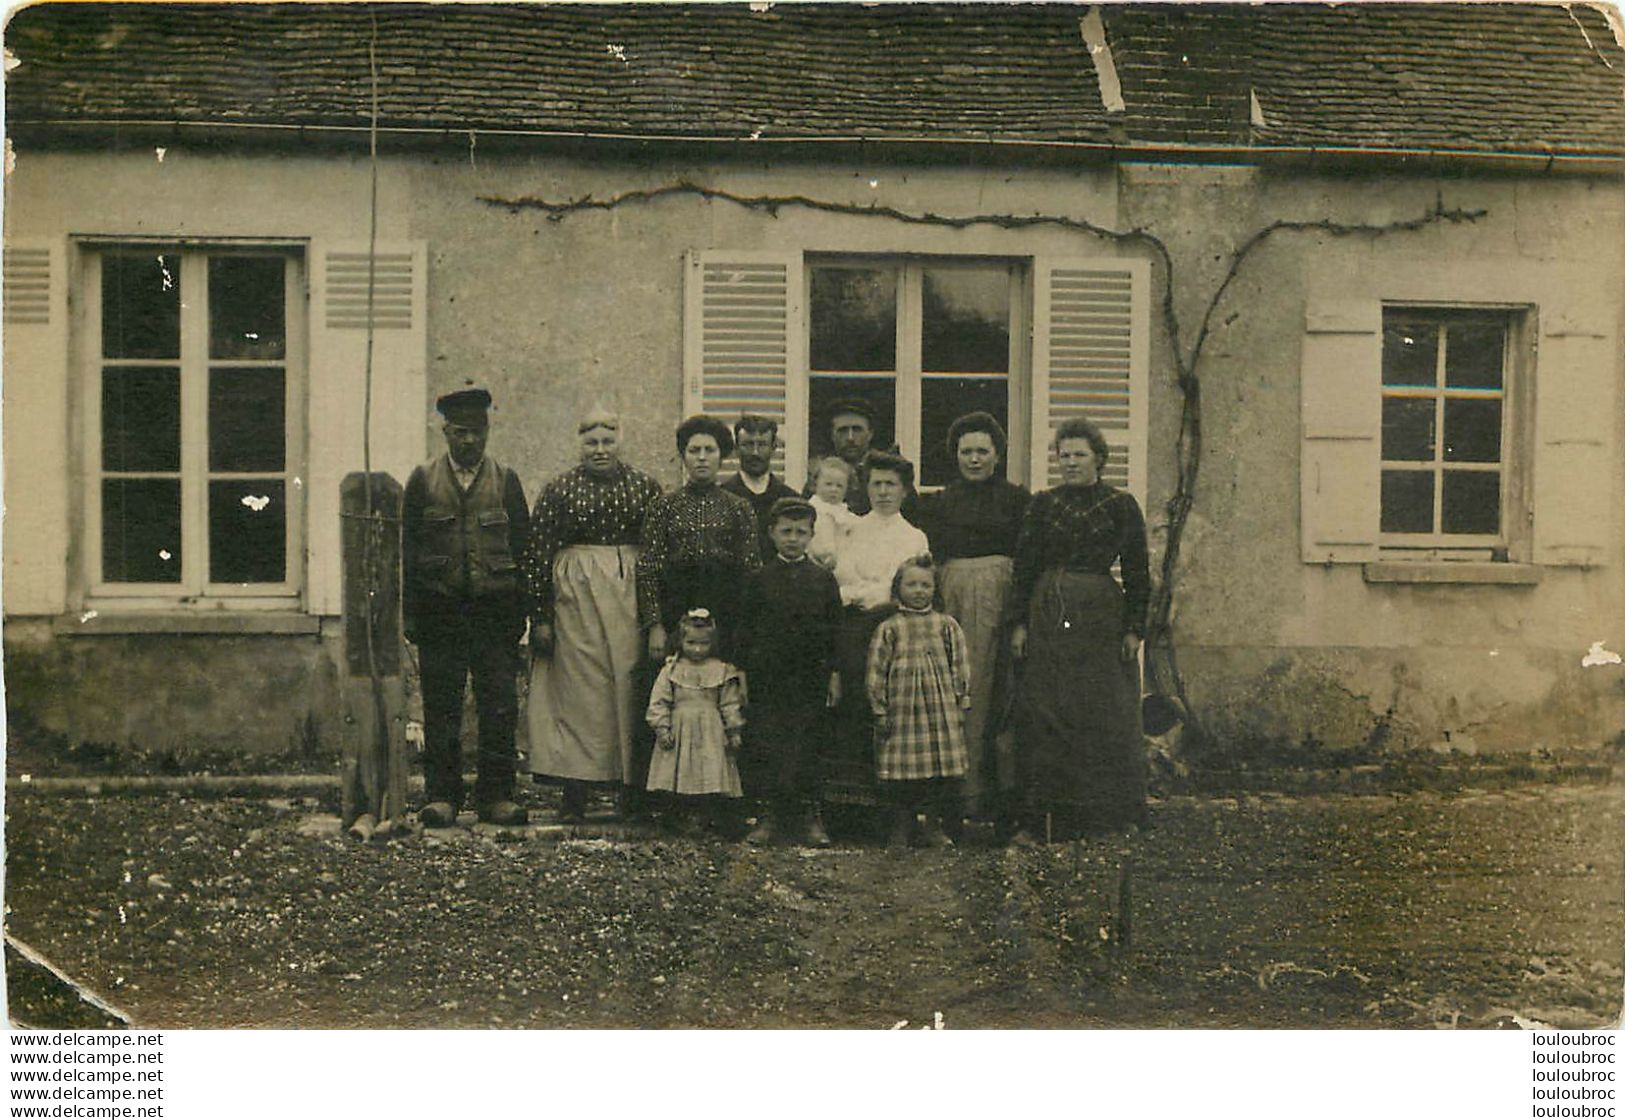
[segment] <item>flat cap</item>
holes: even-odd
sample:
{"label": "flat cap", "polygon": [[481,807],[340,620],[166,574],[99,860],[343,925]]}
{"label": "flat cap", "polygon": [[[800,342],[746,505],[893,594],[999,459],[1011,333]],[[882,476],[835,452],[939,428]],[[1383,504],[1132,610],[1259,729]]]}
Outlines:
{"label": "flat cap", "polygon": [[869,402],[858,398],[844,398],[831,403],[827,410],[827,416],[832,419],[836,416],[842,414],[852,414],[862,416],[872,424],[875,419],[875,410]]}
{"label": "flat cap", "polygon": [[468,388],[441,395],[436,402],[436,410],[448,420],[455,422],[483,422],[492,403],[491,393],[482,388]]}

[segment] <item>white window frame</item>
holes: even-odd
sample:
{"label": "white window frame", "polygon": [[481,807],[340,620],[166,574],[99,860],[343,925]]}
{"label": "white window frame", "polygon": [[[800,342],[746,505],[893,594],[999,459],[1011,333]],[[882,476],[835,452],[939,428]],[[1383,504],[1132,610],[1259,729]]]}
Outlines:
{"label": "white window frame", "polygon": [[[1009,281],[1009,350],[1007,380],[1007,451],[1002,465],[1009,481],[1028,484],[1032,382],[1031,368],[1032,258],[953,256],[944,255],[819,253],[807,252],[803,258],[806,304],[805,325],[809,356],[812,330],[812,278],[815,268],[892,269],[897,279],[895,369],[891,371],[817,371],[807,362],[805,375],[809,402],[813,383],[821,377],[894,377],[894,436],[901,454],[915,464],[921,463],[923,386],[929,372],[923,369],[923,274],[927,270],[1004,268]],[[813,430],[813,426],[828,421],[809,406],[806,420],[810,444],[815,445],[828,435]],[[920,492],[932,492],[942,487],[920,485]],[[954,373],[943,376],[972,377],[976,374]]]}
{"label": "white window frame", "polygon": [[[1533,308],[1521,304],[1383,301],[1381,331],[1385,331],[1389,313],[1434,317],[1442,325],[1461,313],[1499,316],[1506,322],[1506,338],[1500,391],[1452,388],[1444,384],[1444,365],[1448,357],[1447,332],[1442,332],[1436,356],[1435,385],[1425,390],[1391,387],[1378,380],[1381,399],[1432,399],[1435,403],[1435,441],[1433,461],[1381,459],[1379,432],[1378,548],[1381,558],[1426,561],[1520,561],[1528,559],[1527,438],[1532,360],[1529,340],[1532,336]],[[1491,535],[1442,532],[1443,475],[1445,470],[1497,470],[1500,474],[1500,532]],[[1500,458],[1496,464],[1445,461],[1444,401],[1451,399],[1494,399],[1502,401]],[[1381,531],[1381,473],[1388,470],[1430,470],[1434,477],[1433,523],[1440,530],[1423,533],[1399,533]]]}
{"label": "white window frame", "polygon": [[[84,605],[101,611],[182,610],[258,611],[300,609],[305,585],[305,537],[304,465],[306,461],[307,344],[307,255],[303,243],[282,241],[162,239],[99,237],[81,239],[80,291],[84,294],[80,354],[82,411],[83,521],[80,535]],[[108,364],[180,367],[181,445],[182,577],[178,583],[119,582],[102,579],[102,366]],[[180,256],[181,353],[178,359],[103,359],[102,354],[102,261],[105,254],[134,250]],[[287,508],[285,530],[286,579],[275,583],[217,583],[208,579],[208,481],[236,475],[253,478],[282,477]],[[284,371],[286,450],[282,471],[212,472],[208,465],[208,374],[211,366],[280,366]],[[273,255],[285,261],[284,359],[210,359],[208,352],[208,269],[201,265],[211,256]]]}

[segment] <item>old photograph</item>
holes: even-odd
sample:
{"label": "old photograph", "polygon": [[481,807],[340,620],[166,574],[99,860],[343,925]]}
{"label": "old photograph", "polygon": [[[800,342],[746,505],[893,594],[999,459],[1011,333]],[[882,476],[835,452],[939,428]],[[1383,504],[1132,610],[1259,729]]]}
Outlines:
{"label": "old photograph", "polygon": [[4,414],[5,964],[14,1028],[1602,1029],[1619,1023],[1625,988],[1625,45],[1618,7],[1572,4],[33,3],[5,23]]}

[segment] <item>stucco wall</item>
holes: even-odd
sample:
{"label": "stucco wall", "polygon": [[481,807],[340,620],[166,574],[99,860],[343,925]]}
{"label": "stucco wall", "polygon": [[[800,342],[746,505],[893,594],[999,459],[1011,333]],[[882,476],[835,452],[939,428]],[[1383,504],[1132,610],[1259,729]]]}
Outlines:
{"label": "stucco wall", "polygon": [[[1215,316],[1202,370],[1206,453],[1186,543],[1174,624],[1191,690],[1212,729],[1239,740],[1425,746],[1470,741],[1480,750],[1603,743],[1625,725],[1625,674],[1617,667],[1579,668],[1591,641],[1625,647],[1625,562],[1615,500],[1612,549],[1604,565],[1546,569],[1533,587],[1369,585],[1357,565],[1305,565],[1298,548],[1298,357],[1307,298],[1357,276],[1404,270],[1464,282],[1531,261],[1561,269],[1602,307],[1617,354],[1624,226],[1618,185],[1576,180],[1345,178],[1230,168],[1010,169],[981,166],[645,163],[454,149],[384,158],[380,180],[380,238],[427,242],[427,373],[420,402],[396,402],[398,415],[423,418],[376,437],[393,461],[410,462],[438,444],[432,398],[471,379],[490,387],[498,401],[490,450],[518,469],[529,491],[574,460],[573,418],[598,401],[623,412],[627,459],[672,484],[678,475],[668,435],[681,407],[682,254],[696,248],[1004,255],[1130,253],[1080,233],[983,227],[957,230],[785,208],[775,215],[684,197],[562,220],[481,203],[480,196],[577,198],[689,180],[748,195],[792,195],[940,213],[1065,214],[1117,228],[1147,226],[1173,249],[1176,304],[1188,339],[1235,246],[1253,229],[1280,217],[1376,222],[1417,216],[1435,203],[1489,211],[1481,222],[1372,239],[1295,234],[1279,236],[1250,258]],[[83,234],[366,239],[366,164],[350,155],[211,155],[175,144],[113,156],[22,151],[7,187],[7,238]],[[194,684],[153,690],[128,675],[130,658],[153,658],[168,639],[52,636],[7,626],[8,673],[47,723],[93,738],[231,734],[246,747],[281,748],[298,709],[337,711],[337,686],[296,684],[337,679],[333,640],[279,637],[181,639],[177,673]],[[75,532],[72,494],[31,501],[73,470],[73,386],[35,383],[8,367],[7,402],[19,377],[29,416],[6,412],[8,615],[47,616],[76,608],[73,581],[47,588],[41,568],[10,563],[20,543],[72,559]],[[1179,399],[1160,321],[1152,346],[1150,516],[1155,533],[1170,489]],[[328,447],[332,470],[359,469],[359,449],[334,436],[333,405],[311,381],[310,445]],[[1625,423],[1615,410],[1612,487],[1625,469]],[[218,671],[206,650],[222,647]]]}
{"label": "stucco wall", "polygon": [[[1477,221],[1374,236],[1282,232],[1250,255],[1216,311],[1201,363],[1204,453],[1196,499],[1182,549],[1175,622],[1183,670],[1206,723],[1222,738],[1263,743],[1516,750],[1605,742],[1625,728],[1625,671],[1618,665],[1581,666],[1591,643],[1625,646],[1625,572],[1620,485],[1625,466],[1619,299],[1625,268],[1625,228],[1619,184],[1575,180],[1309,175],[1235,168],[1130,167],[1123,172],[1122,219],[1158,231],[1175,252],[1177,305],[1189,339],[1241,241],[1275,219],[1380,224],[1416,218],[1436,206],[1486,211]],[[1360,563],[1306,564],[1299,543],[1300,344],[1309,301],[1354,290],[1389,298],[1448,298],[1462,301],[1531,300],[1545,317],[1560,314],[1606,331],[1614,361],[1612,395],[1593,402],[1612,417],[1609,472],[1586,483],[1605,494],[1607,559],[1593,567],[1542,566],[1533,586],[1367,583]],[[1153,494],[1171,488],[1177,396],[1168,376],[1167,338],[1154,356]]]}

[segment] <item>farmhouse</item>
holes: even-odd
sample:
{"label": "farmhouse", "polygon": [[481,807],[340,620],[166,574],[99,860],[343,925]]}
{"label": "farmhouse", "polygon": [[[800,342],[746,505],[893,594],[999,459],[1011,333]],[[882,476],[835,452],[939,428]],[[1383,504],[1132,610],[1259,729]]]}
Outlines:
{"label": "farmhouse", "polygon": [[943,434],[959,412],[986,407],[1008,423],[1010,476],[1037,489],[1051,483],[1047,434],[1060,417],[1090,415],[1113,440],[1111,472],[1148,510],[1159,577],[1157,680],[1180,683],[1205,729],[1228,744],[1486,752],[1599,747],[1625,727],[1625,602],[1624,496],[1625,52],[1604,11],[1584,5],[214,5],[69,3],[23,8],[6,27],[4,684],[12,717],[104,743],[198,742],[254,753],[341,733],[360,689],[344,658],[340,482],[367,462],[399,479],[439,446],[434,397],[473,382],[494,393],[492,449],[534,491],[574,459],[574,417],[600,403],[623,415],[627,460],[675,484],[672,426],[689,411],[766,413],[782,420],[781,471],[799,485],[835,398],[863,395],[929,487],[948,480]]}

